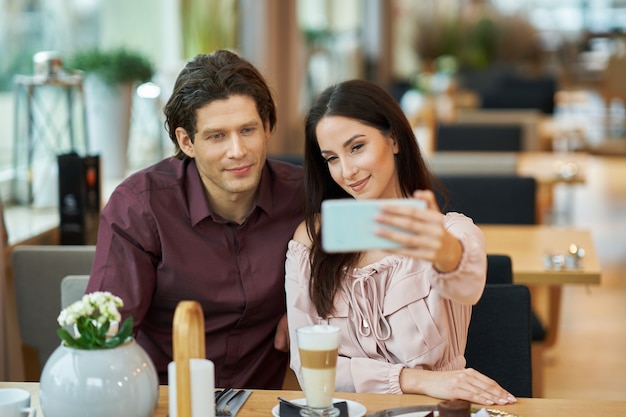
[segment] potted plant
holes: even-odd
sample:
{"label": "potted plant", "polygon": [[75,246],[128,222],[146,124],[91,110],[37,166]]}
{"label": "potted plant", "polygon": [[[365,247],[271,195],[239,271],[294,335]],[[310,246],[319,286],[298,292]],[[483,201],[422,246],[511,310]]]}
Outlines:
{"label": "potted plant", "polygon": [[[128,317],[120,326],[121,315],[117,309],[123,305],[123,300],[109,292],[94,292],[86,294],[79,300],[62,310],[57,320],[61,327],[57,331],[61,343],[46,362],[41,375],[39,395],[42,409],[47,417],[80,417],[84,416],[103,417],[127,415],[141,417],[152,417],[158,401],[158,376],[152,361],[144,349],[132,337],[132,318]],[[67,329],[74,329],[75,335]]]}
{"label": "potted plant", "polygon": [[127,317],[122,326],[118,328],[121,317],[118,308],[123,306],[123,301],[119,297],[107,292],[95,292],[86,295],[66,308],[62,310],[56,321],[62,326],[73,326],[76,334],[72,334],[64,327],[57,328],[57,333],[64,345],[74,348],[90,350],[95,349],[108,349],[116,347],[131,340],[133,323],[132,317]]}
{"label": "potted plant", "polygon": [[104,178],[123,178],[127,172],[127,150],[129,138],[132,100],[134,88],[138,83],[149,81],[156,71],[149,59],[140,53],[123,47],[109,49],[95,48],[79,51],[68,59],[67,67],[84,72],[84,90],[87,115],[87,125],[89,152],[100,155]]}
{"label": "potted plant", "polygon": [[69,67],[81,70],[88,74],[92,74],[97,76],[109,85],[140,82],[145,82],[150,80],[154,74],[154,68],[152,64],[146,57],[139,53],[125,48],[119,48],[106,50],[94,48],[77,52],[69,61]]}

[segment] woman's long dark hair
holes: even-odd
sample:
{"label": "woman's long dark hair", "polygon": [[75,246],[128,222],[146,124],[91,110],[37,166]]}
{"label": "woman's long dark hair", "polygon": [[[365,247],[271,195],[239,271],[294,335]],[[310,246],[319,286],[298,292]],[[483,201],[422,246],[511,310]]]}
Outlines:
{"label": "woman's long dark hair", "polygon": [[306,116],[304,162],[306,203],[305,218],[308,233],[312,237],[310,295],[319,315],[326,318],[333,313],[335,296],[348,270],[356,266],[361,253],[350,253],[330,254],[323,251],[321,245],[321,233],[317,223],[323,200],[337,198],[352,198],[331,177],[327,164],[322,157],[316,132],[317,124],[326,116],[340,116],[356,120],[377,129],[386,137],[392,137],[396,140],[399,150],[395,156],[396,172],[402,193],[405,197],[409,197],[416,189],[433,189],[433,179],[422,157],[414,134],[409,122],[398,104],[390,94],[374,83],[362,80],[349,80],[327,88],[318,97]]}

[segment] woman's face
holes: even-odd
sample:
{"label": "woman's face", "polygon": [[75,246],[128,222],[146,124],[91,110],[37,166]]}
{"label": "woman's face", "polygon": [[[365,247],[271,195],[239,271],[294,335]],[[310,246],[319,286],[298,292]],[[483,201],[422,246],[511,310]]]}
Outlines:
{"label": "woman's face", "polygon": [[394,155],[398,153],[398,147],[395,139],[385,136],[377,129],[350,118],[338,116],[324,116],[317,125],[316,132],[322,156],[328,165],[332,179],[355,199],[402,198],[397,176]]}

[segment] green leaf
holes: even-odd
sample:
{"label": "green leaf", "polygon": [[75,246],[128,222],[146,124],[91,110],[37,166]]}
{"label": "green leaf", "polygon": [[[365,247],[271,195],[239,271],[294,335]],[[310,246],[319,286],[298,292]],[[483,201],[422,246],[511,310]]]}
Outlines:
{"label": "green leaf", "polygon": [[122,324],[120,328],[119,329],[118,334],[122,340],[125,340],[131,337],[133,328],[133,319],[132,317],[128,317]]}
{"label": "green leaf", "polygon": [[110,322],[107,321],[99,325],[95,317],[78,317],[76,320],[76,327],[79,333],[78,337],[74,336],[64,328],[57,329],[57,334],[66,346],[79,349],[87,349],[89,350],[114,348],[132,339],[133,323],[132,317],[126,318],[119,328],[117,333],[111,337],[106,336],[110,329]]}
{"label": "green leaf", "polygon": [[57,329],[57,334],[63,343],[64,342],[67,346],[74,347],[76,344],[76,340],[73,335],[72,335],[64,328],[61,328]]}

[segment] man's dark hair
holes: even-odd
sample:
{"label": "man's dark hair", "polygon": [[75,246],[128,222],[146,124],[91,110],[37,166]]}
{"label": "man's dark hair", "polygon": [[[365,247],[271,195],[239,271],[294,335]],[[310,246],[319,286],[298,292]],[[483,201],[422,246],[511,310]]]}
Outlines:
{"label": "man's dark hair", "polygon": [[264,124],[269,126],[270,131],[274,130],[276,123],[276,108],[271,92],[262,75],[251,63],[232,52],[224,50],[219,50],[209,54],[198,55],[188,63],[180,73],[175,83],[172,94],[164,108],[165,119],[165,126],[175,147],[174,156],[179,159],[184,159],[188,156],[180,149],[175,132],[178,127],[184,128],[193,144],[197,126],[196,111],[215,100],[225,100],[232,96],[241,95],[251,97],[254,101],[260,117]]}

